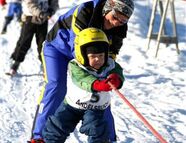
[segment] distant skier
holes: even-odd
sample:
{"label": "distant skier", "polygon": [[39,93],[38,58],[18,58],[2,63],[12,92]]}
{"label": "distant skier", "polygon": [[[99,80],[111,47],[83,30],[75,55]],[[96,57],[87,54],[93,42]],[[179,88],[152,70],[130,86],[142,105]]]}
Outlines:
{"label": "distant skier", "polygon": [[11,54],[11,58],[13,61],[12,65],[11,63],[10,71],[7,73],[10,75],[15,75],[21,62],[23,62],[27,53],[31,46],[32,40],[34,36],[35,35],[37,47],[38,55],[39,60],[41,61],[41,55],[42,45],[46,37],[46,36],[48,29],[48,19],[53,15],[54,15],[59,6],[58,4],[58,0],[25,0],[23,1],[22,2],[23,11],[22,18],[22,26],[21,33],[13,53]]}
{"label": "distant skier", "polygon": [[16,16],[18,22],[21,22],[22,8],[21,4],[21,0],[6,0],[7,6],[7,16],[6,14],[2,29],[1,34],[5,34],[7,31],[7,27],[13,19],[15,15],[15,18]]}
{"label": "distant skier", "polygon": [[103,31],[96,28],[88,28],[81,31],[77,36],[75,40],[75,59],[69,62],[69,73],[70,77],[68,82],[68,87],[72,87],[74,90],[74,92],[68,88],[66,98],[65,96],[65,101],[61,103],[54,116],[49,117],[43,132],[44,142],[49,143],[64,143],[67,138],[74,129],[81,119],[82,120],[82,124],[80,128],[80,132],[88,136],[88,143],[110,143],[109,135],[109,131],[108,124],[104,117],[105,110],[110,104],[111,97],[110,96],[112,88],[110,87],[109,82],[114,86],[119,89],[122,85],[124,80],[122,67],[112,59],[108,58],[109,44],[107,37]]}

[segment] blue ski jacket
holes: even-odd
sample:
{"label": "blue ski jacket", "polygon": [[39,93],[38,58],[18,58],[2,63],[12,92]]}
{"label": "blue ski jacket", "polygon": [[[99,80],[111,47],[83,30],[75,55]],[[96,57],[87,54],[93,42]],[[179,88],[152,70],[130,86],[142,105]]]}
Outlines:
{"label": "blue ski jacket", "polygon": [[102,10],[106,0],[93,0],[82,4],[73,8],[65,14],[59,17],[58,21],[56,23],[47,36],[47,39],[45,43],[45,46],[51,46],[55,48],[65,55],[66,56],[71,59],[74,58],[74,39],[77,33],[82,30],[88,27],[93,27],[101,29],[105,32],[109,39],[111,44],[110,47],[109,52],[113,54],[118,54],[120,47],[121,49],[123,38],[127,37],[126,36],[127,30],[127,23],[122,26],[116,27],[105,31],[102,26],[103,26]]}

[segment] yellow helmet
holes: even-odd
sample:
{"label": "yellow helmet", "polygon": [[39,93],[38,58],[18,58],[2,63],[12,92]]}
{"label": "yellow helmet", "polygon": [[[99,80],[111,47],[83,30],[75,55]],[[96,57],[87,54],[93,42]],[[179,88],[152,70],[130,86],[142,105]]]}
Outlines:
{"label": "yellow helmet", "polygon": [[103,51],[102,49],[104,48],[104,52],[106,52],[106,56],[105,56],[107,59],[108,55],[109,42],[107,38],[107,37],[103,31],[99,29],[95,28],[86,28],[78,33],[75,39],[75,57],[78,62],[83,65],[86,66],[88,65],[88,60],[86,51],[87,47],[90,47],[94,49],[97,49],[97,51]]}

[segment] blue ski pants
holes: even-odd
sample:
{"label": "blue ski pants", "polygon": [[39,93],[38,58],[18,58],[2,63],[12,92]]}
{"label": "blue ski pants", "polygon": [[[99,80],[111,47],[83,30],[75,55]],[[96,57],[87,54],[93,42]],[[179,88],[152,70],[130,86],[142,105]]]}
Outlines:
{"label": "blue ski pants", "polygon": [[21,3],[13,2],[11,2],[7,5],[9,6],[8,9],[7,17],[12,17],[13,19],[15,13],[15,15],[16,15],[19,20],[20,20],[22,12],[22,8]]}
{"label": "blue ski pants", "polygon": [[73,132],[76,126],[79,122],[81,120],[82,120],[82,124],[80,128],[80,132],[87,135],[88,137],[88,143],[104,143],[109,141],[109,137],[108,136],[109,132],[108,128],[107,123],[104,118],[104,111],[102,110],[81,110],[74,108],[67,104],[63,103],[59,106],[59,107],[57,111],[54,116],[50,116],[47,121],[46,125],[43,131],[43,136],[46,143],[64,143],[67,138],[70,134],[72,132]]}

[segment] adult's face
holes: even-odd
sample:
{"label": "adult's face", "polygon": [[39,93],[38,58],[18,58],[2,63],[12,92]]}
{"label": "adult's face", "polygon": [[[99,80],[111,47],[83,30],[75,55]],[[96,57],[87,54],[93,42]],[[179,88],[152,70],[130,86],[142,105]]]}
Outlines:
{"label": "adult's face", "polygon": [[104,28],[105,30],[109,30],[110,29],[118,26],[122,26],[124,24],[128,22],[128,18],[125,16],[114,10],[113,10],[109,12],[104,16]]}

